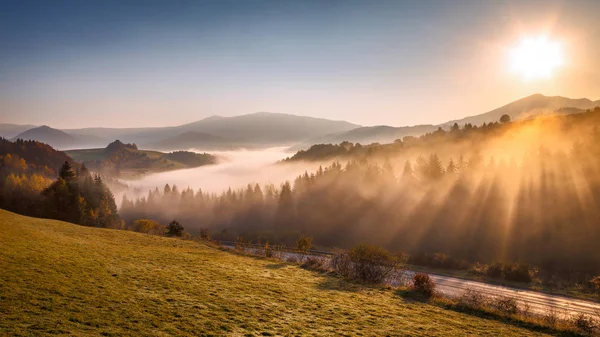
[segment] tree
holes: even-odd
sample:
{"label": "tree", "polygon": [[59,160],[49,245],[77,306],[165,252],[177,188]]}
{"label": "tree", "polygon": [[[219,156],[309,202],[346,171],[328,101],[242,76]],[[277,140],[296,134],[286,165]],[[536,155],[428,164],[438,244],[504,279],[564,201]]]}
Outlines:
{"label": "tree", "polygon": [[72,183],[76,178],[76,174],[71,165],[68,161],[65,161],[61,168],[60,169],[59,173],[59,177],[63,179],[66,183]]}
{"label": "tree", "polygon": [[511,117],[509,115],[505,114],[501,116],[499,120],[501,122],[499,123],[505,124],[510,122],[511,121]]}
{"label": "tree", "polygon": [[432,154],[427,162],[427,174],[430,179],[435,180],[442,178],[444,174],[444,169],[440,160],[436,154]]}
{"label": "tree", "polygon": [[446,172],[450,174],[452,174],[456,172],[457,170],[457,168],[452,159],[450,159],[449,163],[446,169]]}
{"label": "tree", "polygon": [[181,237],[183,234],[184,228],[178,221],[174,220],[168,224],[167,229],[167,233],[165,233],[169,236],[174,236]]}
{"label": "tree", "polygon": [[309,251],[312,245],[312,237],[311,237],[303,235],[296,241],[296,252],[301,255],[301,259],[303,259],[306,254],[308,254]]}

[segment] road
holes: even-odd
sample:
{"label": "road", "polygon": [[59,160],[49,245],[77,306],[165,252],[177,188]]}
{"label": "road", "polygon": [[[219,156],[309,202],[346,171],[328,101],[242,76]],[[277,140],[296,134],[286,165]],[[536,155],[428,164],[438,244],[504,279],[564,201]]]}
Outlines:
{"label": "road", "polygon": [[[600,319],[600,303],[571,298],[564,296],[548,294],[534,291],[497,285],[476,281],[447,276],[438,275],[429,273],[430,276],[436,284],[436,290],[442,293],[443,296],[452,297],[459,296],[468,290],[474,291],[483,295],[491,297],[509,297],[517,300],[522,309],[523,305],[529,306],[529,312],[535,314],[543,315],[553,312],[560,318],[568,318],[582,313],[596,319]],[[301,255],[291,252],[282,252],[280,257],[284,260],[298,259]],[[328,259],[332,253],[321,251],[317,251],[315,257]],[[404,275],[403,279],[411,279],[415,272],[411,271],[403,271]],[[230,243],[223,243],[223,247],[232,249],[235,247]]]}
{"label": "road", "polygon": [[489,284],[481,282],[440,275],[429,274],[436,284],[436,289],[442,292],[444,296],[459,296],[468,289],[492,297],[510,297],[515,299],[521,304],[527,304],[531,313],[544,315],[553,310],[558,316],[574,316],[582,313],[590,316],[594,318],[600,318],[600,303],[598,303],[561,296],[548,294],[534,291],[502,286]]}

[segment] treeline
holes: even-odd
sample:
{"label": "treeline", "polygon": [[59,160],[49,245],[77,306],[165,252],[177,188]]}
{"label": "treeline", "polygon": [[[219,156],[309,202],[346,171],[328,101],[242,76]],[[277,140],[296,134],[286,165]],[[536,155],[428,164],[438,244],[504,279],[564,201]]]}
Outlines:
{"label": "treeline", "polygon": [[[554,129],[558,124],[561,132],[571,132],[582,127],[586,123],[591,126],[599,121],[600,107],[596,107],[595,109],[573,114],[542,116],[521,121],[511,122],[509,115],[503,115],[498,122],[484,123],[479,126],[470,123],[460,126],[456,123],[446,131],[440,127],[435,131],[426,133],[419,137],[411,136],[406,136],[389,144],[382,144],[376,143],[364,145],[346,141],[339,144],[316,144],[305,150],[301,150],[282,162],[309,161],[319,161],[336,159],[342,159],[346,160],[353,159],[400,156],[417,152],[430,151],[444,152],[447,144],[451,144],[456,149],[458,144],[463,143],[460,150],[474,152],[489,148],[489,142],[496,138],[504,136],[514,130],[520,131],[531,126],[537,127],[541,126]],[[555,133],[559,130],[548,130]]]}
{"label": "treeline", "polygon": [[0,138],[0,207],[17,213],[30,216],[51,218],[89,226],[121,228],[121,221],[117,213],[117,208],[112,194],[99,176],[92,176],[85,166],[73,165],[70,157],[46,144],[35,141],[29,141],[17,140],[13,142]]}
{"label": "treeline", "polygon": [[600,134],[596,131],[589,131],[567,146],[529,149],[522,157],[492,157],[483,151],[444,160],[434,153],[407,161],[397,168],[388,161],[353,160],[344,165],[336,162],[311,174],[306,173],[278,187],[251,185],[242,190],[230,190],[218,195],[167,186],[162,190],[150,191],[147,197],[131,200],[124,198],[121,213],[127,223],[143,217],[165,223],[176,218],[191,232],[205,228],[210,229],[212,238],[231,240],[242,237],[246,240],[290,244],[302,233],[313,236],[317,245],[332,247],[349,247],[359,242],[381,245],[393,251],[404,251],[411,254],[440,252],[470,262],[516,261],[539,266],[549,273],[576,274],[583,278],[600,273],[600,153]]}

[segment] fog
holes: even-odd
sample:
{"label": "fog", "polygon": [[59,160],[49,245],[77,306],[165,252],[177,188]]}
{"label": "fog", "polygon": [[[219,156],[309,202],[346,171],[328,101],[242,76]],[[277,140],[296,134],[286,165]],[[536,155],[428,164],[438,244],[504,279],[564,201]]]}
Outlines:
{"label": "fog", "polygon": [[[213,151],[209,152],[221,158],[218,164],[189,169],[178,170],[160,173],[150,174],[141,178],[121,181],[130,187],[126,193],[128,197],[145,196],[148,191],[157,187],[161,190],[167,183],[171,186],[176,185],[180,190],[189,187],[195,190],[201,189],[205,192],[219,193],[230,188],[235,189],[244,187],[249,183],[264,185],[273,184],[277,186],[286,180],[292,180],[301,173],[314,171],[319,165],[318,163],[286,164],[277,164],[277,162],[289,156],[289,152],[286,152],[287,147],[275,147],[266,149],[257,150]],[[122,196],[122,193],[115,193],[118,202]],[[199,153],[205,152],[197,149],[188,150]]]}

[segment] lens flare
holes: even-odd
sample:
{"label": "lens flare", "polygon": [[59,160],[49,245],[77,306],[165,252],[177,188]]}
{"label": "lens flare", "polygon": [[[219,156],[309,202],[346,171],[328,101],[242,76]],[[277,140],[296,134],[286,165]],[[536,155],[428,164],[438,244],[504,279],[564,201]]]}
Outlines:
{"label": "lens flare", "polygon": [[559,42],[549,40],[545,35],[537,38],[525,38],[510,51],[510,57],[511,71],[522,75],[527,80],[543,78],[550,78],[554,73],[556,69],[564,64],[564,60],[562,46]]}

